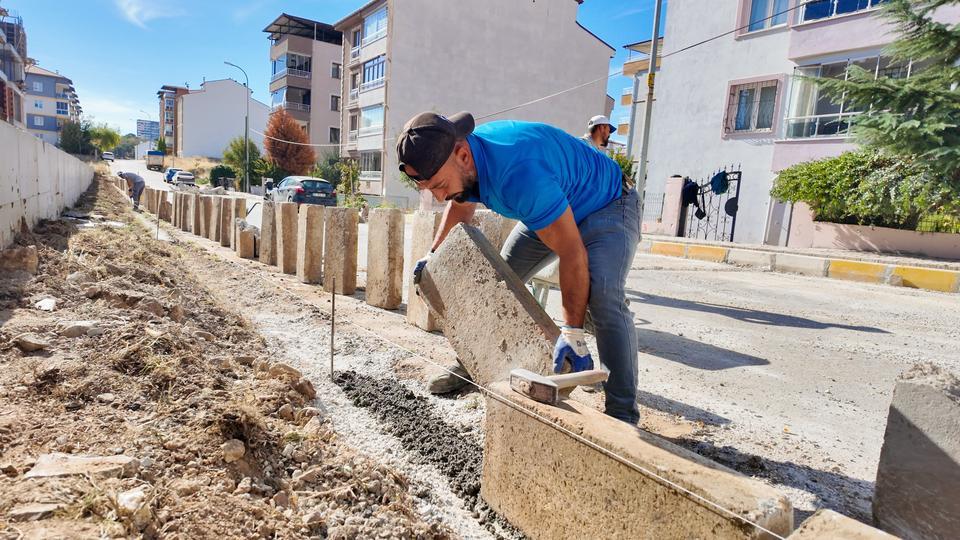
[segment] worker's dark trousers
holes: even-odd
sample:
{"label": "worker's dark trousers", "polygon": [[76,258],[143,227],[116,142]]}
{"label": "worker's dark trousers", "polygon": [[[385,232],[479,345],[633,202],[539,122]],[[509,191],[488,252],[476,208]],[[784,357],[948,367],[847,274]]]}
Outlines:
{"label": "worker's dark trousers", "polygon": [[145,187],[145,183],[141,182],[136,182],[131,189],[132,193],[131,195],[133,203],[133,208],[138,209],[142,193]]}
{"label": "worker's dark trousers", "polygon": [[[581,237],[588,253],[590,278],[590,294],[588,307],[594,323],[600,362],[609,370],[610,376],[604,387],[606,395],[606,414],[635,425],[640,418],[636,402],[638,370],[637,366],[638,342],[632,314],[627,307],[625,296],[625,282],[640,239],[639,198],[636,190],[630,190],[620,198],[583,219],[578,225]],[[522,224],[517,225],[507,238],[501,254],[517,275],[526,283],[540,270],[556,259],[556,255],[537,237],[536,233]]]}

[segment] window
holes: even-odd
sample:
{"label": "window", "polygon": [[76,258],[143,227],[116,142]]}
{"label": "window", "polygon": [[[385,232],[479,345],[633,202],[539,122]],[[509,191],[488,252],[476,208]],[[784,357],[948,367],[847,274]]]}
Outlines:
{"label": "window", "polygon": [[360,88],[361,91],[370,90],[382,86],[384,81],[385,55],[382,55],[363,64],[363,82]]}
{"label": "window", "polygon": [[38,127],[42,127],[44,125],[44,121],[42,116],[33,116],[33,122],[34,126]]}
{"label": "window", "polygon": [[330,111],[340,111],[340,96],[332,95],[330,97]]}
{"label": "window", "polygon": [[34,103],[34,108],[40,110],[44,109],[43,108],[43,102],[40,100],[35,100]]}
{"label": "window", "polygon": [[64,115],[68,114],[68,104],[65,102],[59,102],[59,100],[56,104],[56,113]]}
{"label": "window", "polygon": [[360,117],[356,114],[351,114],[349,118],[349,131],[353,132],[359,129],[359,123]]}
{"label": "window", "polygon": [[864,10],[875,7],[887,1],[888,0],[816,0],[804,5],[801,17],[801,22],[824,19],[836,16]]}
{"label": "window", "polygon": [[43,92],[43,82],[39,81],[34,81],[32,84],[33,91],[36,92]]}
{"label": "window", "polygon": [[[838,102],[820,94],[818,89],[813,81],[795,77],[791,91],[789,114],[785,121],[787,138],[803,138],[827,136],[844,136],[848,131],[850,117],[863,112],[864,108],[842,99]],[[910,63],[896,62],[887,57],[874,56],[865,58],[798,67],[795,71],[796,76],[815,78],[827,78],[846,79],[850,67],[857,66],[879,77],[906,78],[918,67]]]}
{"label": "window", "polygon": [[329,143],[334,144],[340,144],[340,129],[331,127],[329,130]]}
{"label": "window", "polygon": [[341,79],[342,65],[339,63],[332,63],[331,68],[331,77],[335,79]]}
{"label": "window", "polygon": [[382,177],[382,167],[381,152],[377,151],[365,151],[360,153],[360,178],[364,180],[380,180]]}
{"label": "window", "polygon": [[360,126],[360,135],[369,135],[382,133],[383,129],[384,111],[383,104],[361,109]]}
{"label": "window", "polygon": [[731,86],[726,116],[725,129],[726,133],[760,132],[773,130],[774,113],[778,91],[779,81],[775,80],[755,82]]}
{"label": "window", "polygon": [[352,42],[353,48],[358,48],[361,46],[362,38],[362,28],[358,28],[353,31],[353,38]]}
{"label": "window", "polygon": [[386,7],[368,16],[363,23],[363,38],[362,45],[366,46],[368,44],[385,37],[387,29],[387,10]]}
{"label": "window", "polygon": [[789,0],[750,0],[750,10],[748,31],[751,32],[785,24],[787,20],[788,13],[785,12],[789,7]]}
{"label": "window", "polygon": [[165,99],[165,109],[168,111],[172,111],[174,107],[174,100],[170,98],[166,98],[168,99]]}
{"label": "window", "polygon": [[312,70],[312,60],[310,56],[293,53],[287,53],[280,56],[272,61],[272,80],[275,80],[287,74],[302,77],[309,77]]}

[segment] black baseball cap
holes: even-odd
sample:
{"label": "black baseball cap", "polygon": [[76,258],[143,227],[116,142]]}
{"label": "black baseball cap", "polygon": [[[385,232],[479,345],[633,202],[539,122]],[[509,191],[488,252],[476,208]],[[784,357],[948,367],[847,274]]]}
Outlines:
{"label": "black baseball cap", "polygon": [[[469,112],[462,111],[448,117],[432,112],[423,112],[415,116],[406,123],[397,141],[397,151],[400,170],[418,182],[429,180],[443,165],[452,153],[457,139],[464,138],[474,130],[475,124],[474,118]],[[417,170],[418,176],[410,175],[405,168],[408,164]]]}

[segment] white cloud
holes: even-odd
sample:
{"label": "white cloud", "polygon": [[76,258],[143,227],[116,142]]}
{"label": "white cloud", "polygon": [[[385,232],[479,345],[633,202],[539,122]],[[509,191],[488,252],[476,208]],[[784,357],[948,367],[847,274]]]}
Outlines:
{"label": "white cloud", "polygon": [[243,22],[258,11],[265,7],[269,2],[269,0],[254,0],[238,7],[234,10],[232,15],[235,22]]}
{"label": "white cloud", "polygon": [[183,11],[177,8],[171,7],[168,2],[162,2],[147,0],[114,0],[117,7],[128,21],[142,28],[146,28],[146,23],[152,20],[162,18],[177,17],[183,15]]}

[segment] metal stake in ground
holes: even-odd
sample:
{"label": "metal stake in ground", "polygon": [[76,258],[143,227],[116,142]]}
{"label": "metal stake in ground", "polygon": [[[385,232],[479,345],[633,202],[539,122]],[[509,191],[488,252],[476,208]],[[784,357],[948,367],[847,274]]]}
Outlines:
{"label": "metal stake in ground", "polygon": [[336,278],[332,277],[333,281],[331,291],[331,318],[330,341],[330,376],[332,382],[334,379],[334,348],[335,326],[335,318]]}

